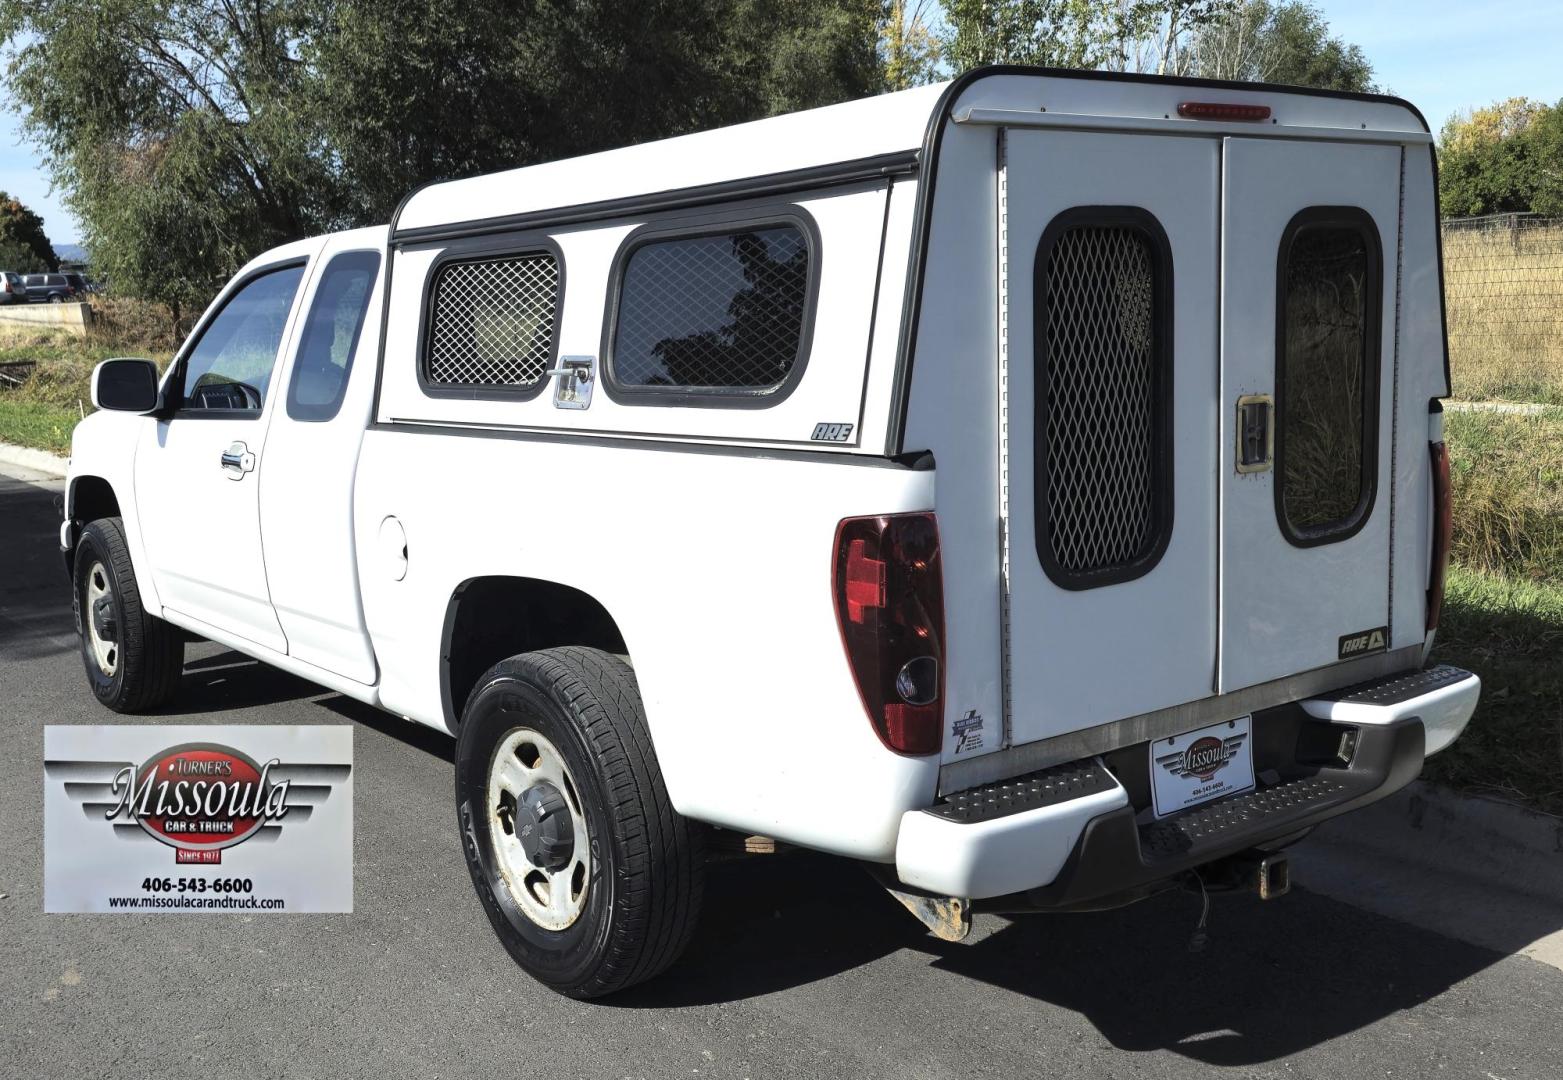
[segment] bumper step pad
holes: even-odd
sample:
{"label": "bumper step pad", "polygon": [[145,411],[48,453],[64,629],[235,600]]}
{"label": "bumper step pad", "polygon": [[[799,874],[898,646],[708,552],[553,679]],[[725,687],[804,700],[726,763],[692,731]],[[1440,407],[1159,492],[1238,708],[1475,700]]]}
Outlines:
{"label": "bumper step pad", "polygon": [[[1233,797],[1184,812],[1176,817],[1148,824],[1140,829],[1141,853],[1147,861],[1181,857],[1204,846],[1222,843],[1226,837],[1284,830],[1289,819],[1310,816],[1316,810],[1325,809],[1347,797],[1352,785],[1348,781],[1331,776],[1320,775]],[[1355,785],[1371,791],[1377,784]]]}
{"label": "bumper step pad", "polygon": [[1117,787],[1117,781],[1103,765],[1093,759],[1059,765],[1010,779],[955,793],[924,811],[942,819],[962,824],[973,824],[1062,803]]}
{"label": "bumper step pad", "polygon": [[1317,700],[1388,707],[1401,704],[1447,686],[1461,682],[1471,677],[1470,672],[1447,664],[1440,664],[1426,669],[1347,687],[1335,693],[1319,696]]}

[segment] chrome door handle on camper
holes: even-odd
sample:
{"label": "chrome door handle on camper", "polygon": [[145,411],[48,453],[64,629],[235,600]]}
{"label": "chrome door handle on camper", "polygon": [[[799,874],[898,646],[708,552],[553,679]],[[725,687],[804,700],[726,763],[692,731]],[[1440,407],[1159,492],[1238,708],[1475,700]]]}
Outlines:
{"label": "chrome door handle on camper", "polygon": [[240,480],[247,473],[253,471],[256,459],[243,441],[235,441],[220,456],[221,467],[231,479]]}
{"label": "chrome door handle on camper", "polygon": [[1237,401],[1237,424],[1236,469],[1238,473],[1256,473],[1270,469],[1273,461],[1274,439],[1274,409],[1273,396],[1266,394],[1240,396]]}
{"label": "chrome door handle on camper", "polygon": [[561,356],[558,367],[545,372],[545,376],[556,377],[554,404],[556,408],[580,410],[590,407],[594,382],[595,356]]}

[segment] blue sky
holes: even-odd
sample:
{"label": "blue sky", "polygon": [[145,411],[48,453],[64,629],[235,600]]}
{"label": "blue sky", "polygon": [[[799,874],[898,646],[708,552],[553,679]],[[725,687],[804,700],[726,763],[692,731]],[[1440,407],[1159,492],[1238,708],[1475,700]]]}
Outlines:
{"label": "blue sky", "polygon": [[[1482,6],[1459,0],[1325,0],[1318,3],[1335,34],[1361,46],[1373,63],[1378,83],[1420,107],[1436,131],[1454,111],[1520,95],[1554,103],[1563,98],[1563,0],[1502,0]],[[49,236],[58,243],[75,243],[80,229],[63,208],[58,192],[51,193],[35,151],[21,140],[18,116],[0,110],[0,187],[42,214]]]}

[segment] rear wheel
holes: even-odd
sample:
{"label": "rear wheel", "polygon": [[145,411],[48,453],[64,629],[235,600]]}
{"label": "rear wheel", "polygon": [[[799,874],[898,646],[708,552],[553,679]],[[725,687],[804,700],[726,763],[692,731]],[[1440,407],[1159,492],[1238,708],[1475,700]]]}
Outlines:
{"label": "rear wheel", "polygon": [[143,610],[120,519],[116,517],[93,521],[85,527],[74,556],[74,607],[85,669],[93,692],[100,702],[118,712],[133,713],[153,709],[170,701],[177,691],[183,664],[183,638],[175,627]]}
{"label": "rear wheel", "polygon": [[456,754],[456,799],[464,852],[477,893],[502,944],[528,973],[560,993],[579,998],[599,997],[652,978],[677,959],[693,931],[701,897],[703,855],[699,828],[673,811],[653,752],[634,675],[617,657],[592,649],[569,647],[524,654],[499,663],[481,678],[464,711]]}

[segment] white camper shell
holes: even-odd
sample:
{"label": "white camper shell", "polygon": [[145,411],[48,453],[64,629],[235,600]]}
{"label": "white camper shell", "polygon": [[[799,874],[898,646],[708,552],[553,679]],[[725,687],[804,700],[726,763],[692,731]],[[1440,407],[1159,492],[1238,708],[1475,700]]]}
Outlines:
{"label": "white camper shell", "polygon": [[[1393,792],[1458,735],[1475,707],[1477,678],[1446,666],[1427,668],[1447,551],[1448,489],[1438,402],[1448,388],[1432,136],[1417,111],[1399,100],[1271,86],[993,68],[944,84],[504,173],[432,184],[408,196],[389,227],[294,244],[256,259],[218,299],[171,369],[149,415],[99,413],[77,430],[63,543],[80,579],[84,531],[99,516],[119,519],[146,618],[191,630],[417,722],[456,732],[463,845],[496,931],[527,968],[568,993],[598,994],[652,975],[676,955],[687,918],[631,919],[599,895],[628,859],[622,814],[592,804],[621,775],[588,714],[558,706],[536,732],[496,702],[506,686],[574,679],[628,744],[655,858],[646,903],[693,911],[699,824],[863,859],[940,933],[961,936],[974,902],[1012,911],[1100,905],[1143,896],[1197,867],[1258,865],[1319,822]],[[297,267],[258,387],[212,368],[200,343],[230,303]],[[325,382],[308,346],[336,261],[353,254],[368,285]],[[515,844],[522,808],[539,828],[568,803],[571,862]],[[83,653],[100,698],[113,707],[146,706],[104,672],[88,618]],[[608,927],[582,945],[581,919]]]}

